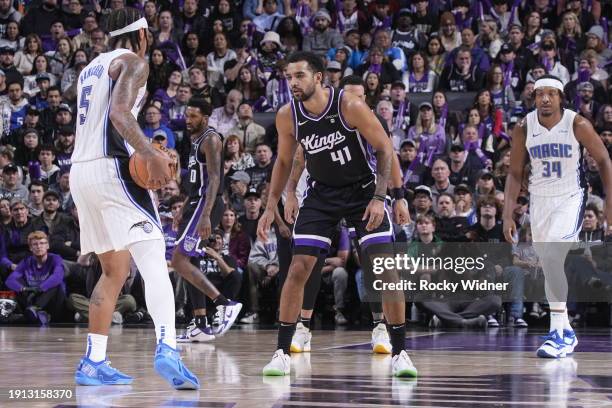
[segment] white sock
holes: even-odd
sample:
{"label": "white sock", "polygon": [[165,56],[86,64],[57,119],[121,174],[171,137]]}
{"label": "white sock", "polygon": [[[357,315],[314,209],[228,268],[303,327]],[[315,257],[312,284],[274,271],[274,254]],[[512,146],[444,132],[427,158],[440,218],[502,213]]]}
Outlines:
{"label": "white sock", "polygon": [[569,319],[567,311],[567,309],[564,315],[564,324],[563,329],[566,330],[573,331],[573,327],[571,325],[569,321]]}
{"label": "white sock", "polygon": [[551,312],[550,315],[551,315],[550,320],[550,331],[556,330],[559,336],[563,337],[564,320],[568,319],[567,318],[567,312]]}
{"label": "white sock", "polygon": [[107,340],[108,336],[92,333],[88,333],[87,340],[86,357],[95,362],[99,362],[105,360],[106,356]]}
{"label": "white sock", "polygon": [[165,244],[163,239],[155,240],[140,241],[129,246],[129,250],[144,281],[145,285],[145,297],[147,309],[154,322],[156,331],[157,342],[162,342],[176,350],[175,314],[174,293],[169,277],[165,257]]}

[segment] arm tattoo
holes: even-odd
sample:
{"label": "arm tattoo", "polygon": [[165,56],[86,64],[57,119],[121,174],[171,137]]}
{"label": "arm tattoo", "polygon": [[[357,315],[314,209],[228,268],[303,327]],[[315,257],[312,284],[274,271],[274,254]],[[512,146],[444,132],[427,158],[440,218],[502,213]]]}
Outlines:
{"label": "arm tattoo", "polygon": [[291,192],[295,192],[297,185],[305,167],[305,159],[303,150],[299,144],[295,152],[293,161],[292,168],[289,180],[287,184],[287,191]]}
{"label": "arm tattoo", "polygon": [[142,59],[128,61],[120,57],[116,59],[118,66],[111,65],[111,69],[120,70],[114,87],[111,101],[110,118],[115,128],[121,136],[125,140],[138,152],[142,152],[151,148],[149,140],[142,131],[136,119],[133,115],[131,111],[137,98],[139,89],[145,85],[148,75],[148,65]]}
{"label": "arm tattoo", "polygon": [[391,173],[392,156],[388,152],[382,151],[377,151],[376,155],[377,159],[377,171],[376,169],[377,178],[375,194],[385,196],[387,191],[388,183]]}
{"label": "arm tattoo", "polygon": [[215,135],[211,135],[206,138],[201,147],[206,158],[207,171],[208,175],[208,185],[206,190],[205,207],[202,216],[210,216],[214,205],[216,196],[218,192],[220,184],[220,180],[222,148],[221,139]]}

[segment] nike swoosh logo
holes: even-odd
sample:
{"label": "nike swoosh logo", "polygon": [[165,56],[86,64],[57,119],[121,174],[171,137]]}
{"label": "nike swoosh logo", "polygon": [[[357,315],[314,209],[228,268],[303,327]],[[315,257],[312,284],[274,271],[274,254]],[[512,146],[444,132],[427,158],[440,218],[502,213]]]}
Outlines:
{"label": "nike swoosh logo", "polygon": [[233,314],[233,309],[232,311],[231,309],[229,314],[226,314],[226,319],[227,319],[231,318]]}
{"label": "nike swoosh logo", "polygon": [[401,326],[402,325],[398,326],[392,326],[392,330],[393,328],[394,330],[400,328]]}
{"label": "nike swoosh logo", "polygon": [[537,137],[537,136],[541,135],[541,133],[539,134],[534,134],[533,137]]}
{"label": "nike swoosh logo", "polygon": [[371,182],[372,184],[374,180],[371,180],[371,181],[363,185],[362,184],[362,188],[364,188],[371,184]]}
{"label": "nike swoosh logo", "polygon": [[303,122],[298,122],[298,125],[301,126],[302,126],[308,122],[309,121],[305,121]]}

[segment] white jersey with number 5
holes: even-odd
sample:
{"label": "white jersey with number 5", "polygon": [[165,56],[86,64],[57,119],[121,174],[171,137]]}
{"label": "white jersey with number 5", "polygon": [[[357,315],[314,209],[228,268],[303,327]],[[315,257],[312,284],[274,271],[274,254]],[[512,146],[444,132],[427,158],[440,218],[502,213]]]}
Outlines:
{"label": "white jersey with number 5", "polygon": [[537,111],[530,112],[526,117],[527,128],[526,139],[526,146],[531,162],[531,173],[529,179],[529,193],[540,196],[561,196],[576,193],[586,188],[585,168],[583,162],[583,153],[582,146],[576,139],[573,129],[573,125],[576,112],[564,108],[561,120],[550,130],[540,124],[538,118]]}
{"label": "white jersey with number 5", "polygon": [[[75,146],[72,158],[73,163],[89,161],[107,157],[128,157],[133,153],[133,149],[118,133],[110,121],[109,114],[112,93],[115,82],[111,78],[108,72],[111,62],[118,57],[132,51],[125,49],[118,49],[113,51],[101,54],[89,63],[81,72],[78,78],[77,93],[77,98],[78,107],[76,121],[76,131]],[[132,111],[133,116],[137,117],[141,107],[146,88],[142,87],[139,92]]]}

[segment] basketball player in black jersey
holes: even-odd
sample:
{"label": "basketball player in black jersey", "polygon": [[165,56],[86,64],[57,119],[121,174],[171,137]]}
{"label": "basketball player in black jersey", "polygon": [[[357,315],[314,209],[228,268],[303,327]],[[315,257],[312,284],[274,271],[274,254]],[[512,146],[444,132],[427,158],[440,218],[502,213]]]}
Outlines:
{"label": "basketball player in black jersey", "polygon": [[[200,246],[201,240],[207,240],[211,234],[212,226],[218,226],[223,212],[223,203],[221,196],[223,189],[223,181],[222,138],[214,129],[208,126],[208,120],[212,111],[211,105],[201,98],[192,98],[187,105],[185,116],[187,130],[191,139],[191,149],[188,166],[189,194],[181,213],[174,222],[179,225],[176,245],[172,259],[172,265],[179,275],[187,280],[194,311],[194,320],[185,333],[178,340],[184,342],[195,342],[213,340],[215,334],[221,334],[228,330],[234,322],[242,306],[242,304],[226,299],[199,269]],[[206,317],[206,300],[202,293],[209,297],[216,306],[220,324],[215,328],[211,328]]]}
{"label": "basketball player in black jersey", "polygon": [[[291,352],[306,352],[311,350],[310,344],[312,336],[310,329],[310,322],[313,312],[313,308],[320,286],[322,262],[320,261],[315,266],[305,286],[304,301],[296,331],[291,344]],[[284,217],[289,224],[293,224],[297,215],[299,207],[298,199],[296,195],[296,189],[305,167],[305,161],[302,147],[298,146],[294,158],[291,172],[286,189],[287,198],[284,207]],[[392,166],[390,185],[393,198],[392,206],[395,224],[403,225],[410,222],[407,202],[404,197],[403,180],[398,157],[394,153]],[[373,328],[371,338],[372,349],[374,353],[383,354],[389,354],[392,350],[386,327],[383,323],[384,319],[381,301],[372,301],[368,303],[371,309],[373,321]],[[349,75],[341,79],[340,86],[345,92],[365,101],[365,86],[361,77],[354,75]],[[384,119],[376,115],[386,133],[390,138],[390,132]]]}
{"label": "basketball player in black jersey", "polygon": [[[281,293],[278,346],[272,360],[263,370],[263,375],[287,375],[290,371],[290,346],[298,315],[302,305],[304,286],[320,254],[328,249],[332,230],[343,217],[348,225],[354,227],[363,248],[375,243],[393,242],[393,233],[390,217],[385,205],[387,185],[390,178],[393,148],[380,123],[362,100],[322,86],[324,67],[320,58],[311,52],[296,52],[289,57],[286,77],[291,87],[293,100],[278,111],[276,119],[278,134],[278,156],[274,166],[267,204],[258,226],[258,236],[265,241],[273,221],[278,201],[288,179],[297,143],[303,147],[309,177],[307,194],[294,225],[294,255]],[[388,321],[393,351],[392,371],[395,376],[416,376],[416,369],[404,349],[405,335],[405,303],[402,295],[401,300],[384,302],[383,307]],[[372,149],[376,150],[376,169],[372,164]]]}

